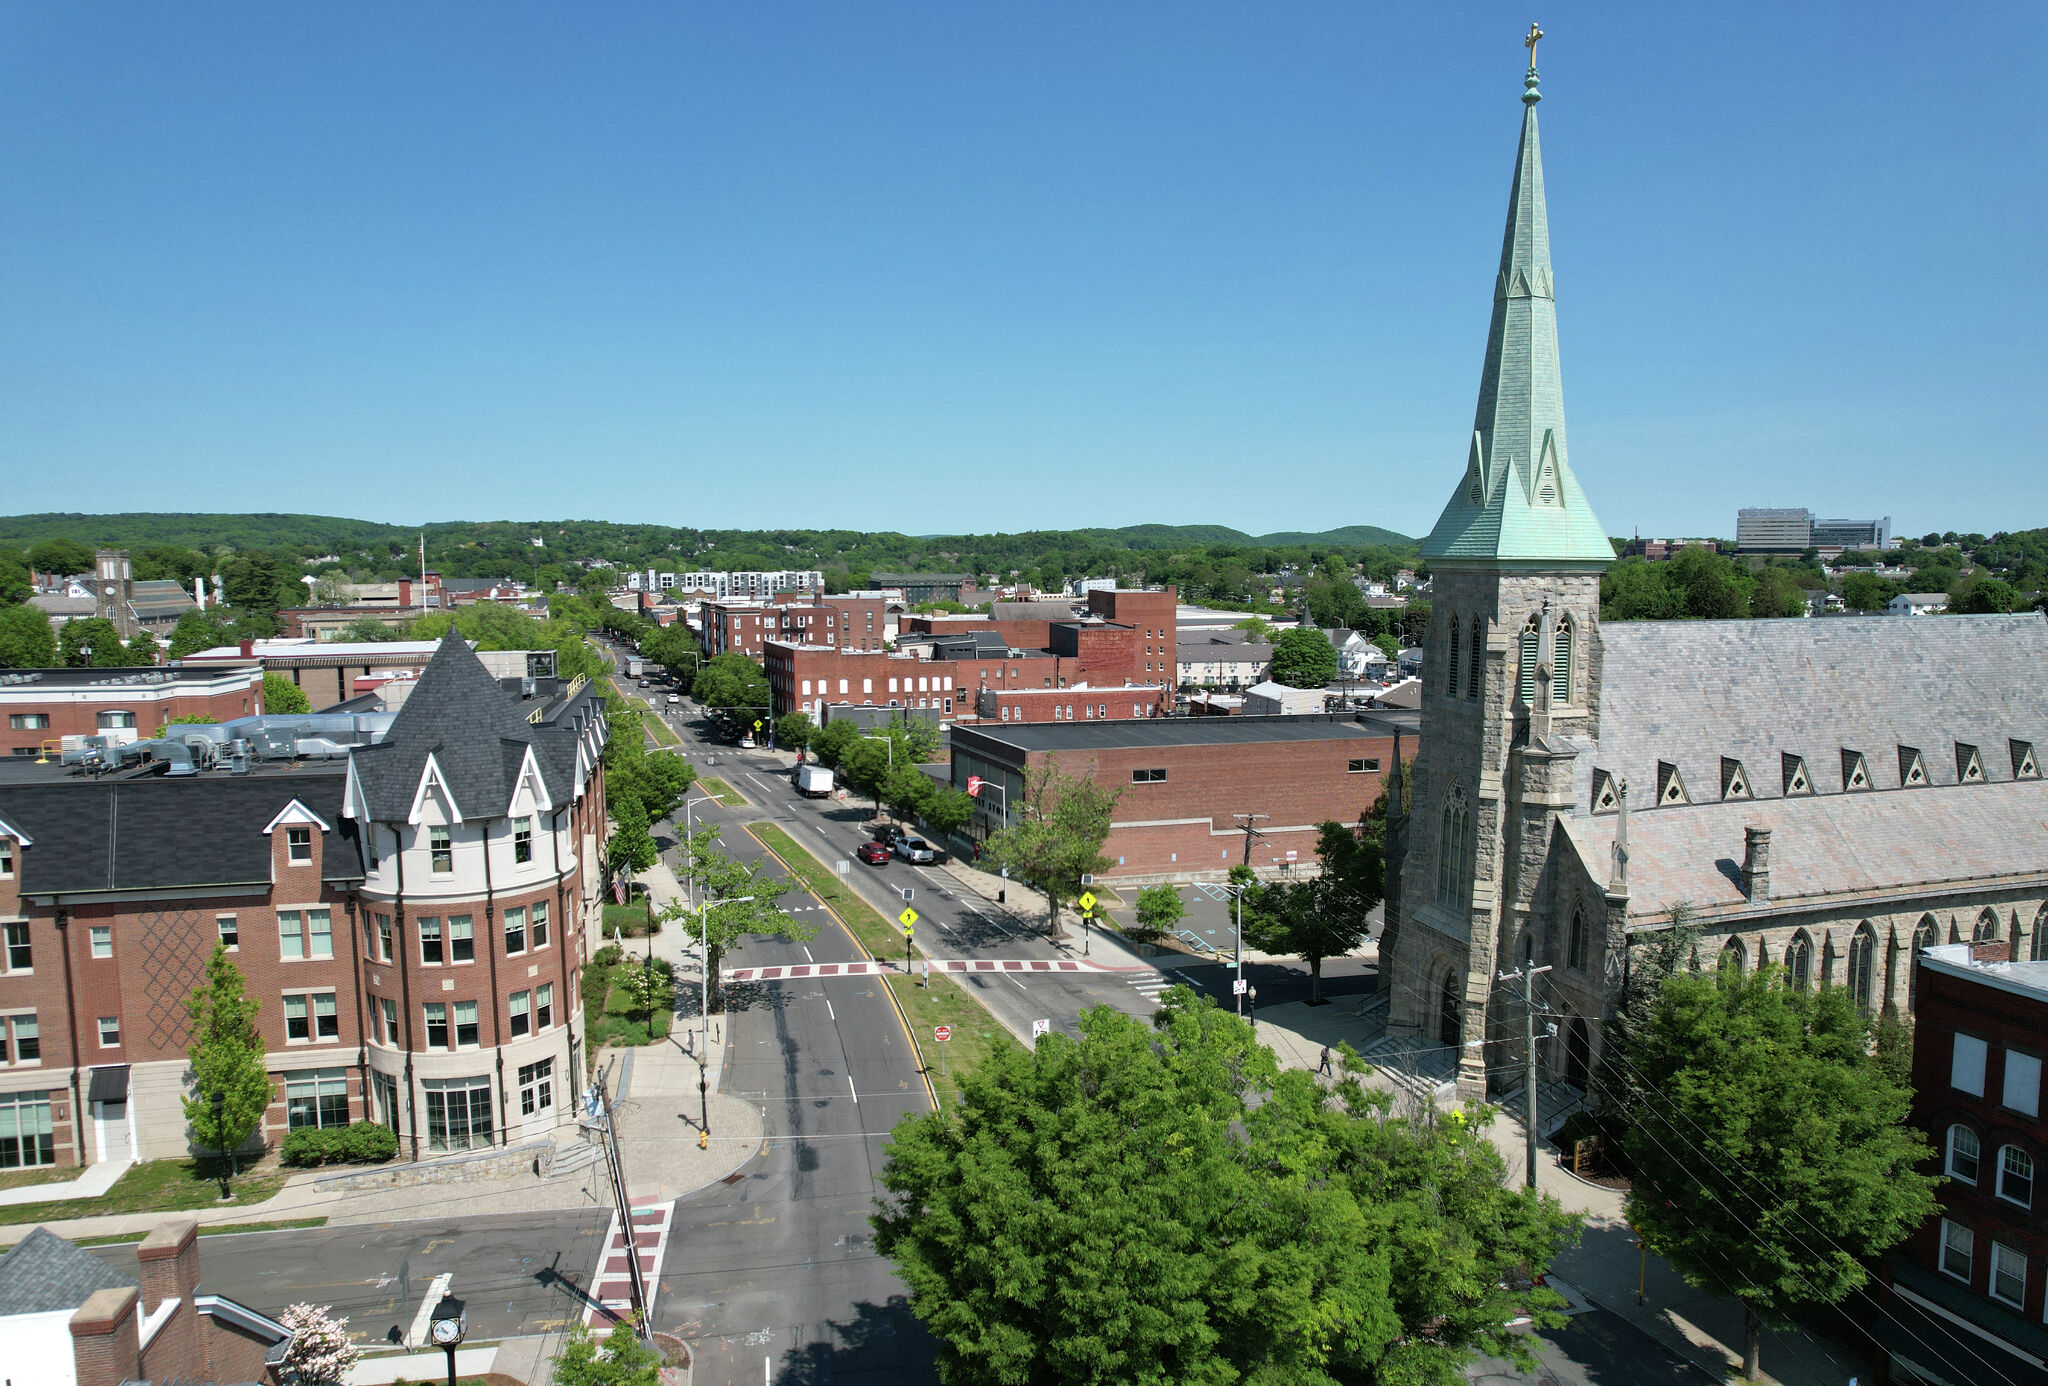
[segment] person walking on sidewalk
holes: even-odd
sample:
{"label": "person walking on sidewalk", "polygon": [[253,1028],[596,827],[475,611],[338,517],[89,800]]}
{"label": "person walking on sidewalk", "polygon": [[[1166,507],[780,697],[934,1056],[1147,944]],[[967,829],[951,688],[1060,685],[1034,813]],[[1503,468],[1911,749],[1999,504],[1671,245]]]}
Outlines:
{"label": "person walking on sidewalk", "polygon": [[1331,1074],[1331,1049],[1326,1045],[1321,1048],[1319,1067],[1318,1072],[1319,1076]]}

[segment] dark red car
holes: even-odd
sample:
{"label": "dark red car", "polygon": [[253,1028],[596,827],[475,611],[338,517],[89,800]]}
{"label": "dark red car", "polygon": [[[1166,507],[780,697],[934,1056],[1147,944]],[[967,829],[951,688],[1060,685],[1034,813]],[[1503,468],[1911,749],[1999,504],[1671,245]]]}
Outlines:
{"label": "dark red car", "polygon": [[877,841],[869,841],[858,847],[856,855],[864,862],[871,865],[885,865],[891,860],[891,849],[884,843]]}

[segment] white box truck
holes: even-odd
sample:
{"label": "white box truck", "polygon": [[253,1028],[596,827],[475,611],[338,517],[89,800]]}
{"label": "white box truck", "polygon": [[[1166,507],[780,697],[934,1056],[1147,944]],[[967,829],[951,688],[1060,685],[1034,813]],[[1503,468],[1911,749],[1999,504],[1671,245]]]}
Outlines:
{"label": "white box truck", "polygon": [[645,662],[642,656],[627,656],[625,672],[627,677],[636,678],[644,676]]}
{"label": "white box truck", "polygon": [[834,787],[832,771],[826,767],[814,764],[805,764],[796,769],[796,787],[799,793],[807,797],[821,798],[830,796]]}

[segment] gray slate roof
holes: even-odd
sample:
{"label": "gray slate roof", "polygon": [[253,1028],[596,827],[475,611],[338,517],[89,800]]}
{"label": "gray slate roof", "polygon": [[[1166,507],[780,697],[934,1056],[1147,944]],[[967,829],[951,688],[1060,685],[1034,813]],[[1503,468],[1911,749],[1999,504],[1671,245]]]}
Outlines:
{"label": "gray slate roof", "polygon": [[27,834],[34,846],[22,855],[22,894],[156,889],[269,882],[272,871],[271,839],[262,830],[295,798],[330,825],[322,855],[324,879],[340,883],[363,878],[354,825],[341,818],[345,781],[334,769],[275,775],[0,784],[0,818]]}
{"label": "gray slate roof", "polygon": [[2048,617],[2029,613],[1979,616],[1791,618],[1776,621],[1606,622],[1597,629],[1604,665],[1599,740],[1578,757],[1575,803],[1587,812],[1595,768],[1629,779],[1637,822],[1677,809],[1655,809],[1658,761],[1676,763],[1693,804],[1721,799],[1721,756],[1740,759],[1757,799],[1783,797],[1782,753],[1803,756],[1818,795],[1839,795],[1843,789],[1843,749],[1861,751],[1876,790],[1900,788],[1899,746],[1917,748],[1932,785],[1957,784],[1956,742],[1977,746],[1987,781],[2012,780],[2011,740],[2027,741],[2048,756]]}
{"label": "gray slate roof", "polygon": [[139,1279],[110,1267],[99,1258],[39,1226],[0,1258],[0,1318],[75,1309],[101,1289],[139,1287]]}
{"label": "gray slate roof", "polygon": [[550,798],[558,805],[568,802],[574,791],[575,749],[573,730],[529,723],[464,640],[452,634],[443,640],[381,743],[352,751],[352,763],[375,821],[391,822],[407,820],[429,755],[436,760],[461,813],[467,818],[503,817],[509,808],[526,749],[532,747]]}

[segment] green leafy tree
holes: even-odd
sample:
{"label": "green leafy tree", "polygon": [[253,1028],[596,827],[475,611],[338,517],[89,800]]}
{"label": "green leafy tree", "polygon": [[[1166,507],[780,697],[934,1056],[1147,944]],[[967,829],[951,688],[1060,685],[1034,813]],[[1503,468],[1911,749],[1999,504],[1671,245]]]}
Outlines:
{"label": "green leafy tree", "polygon": [[1012,824],[990,835],[984,844],[983,858],[997,867],[1007,867],[1011,873],[1046,895],[1048,904],[1047,937],[1057,939],[1066,937],[1059,915],[1061,901],[1079,898],[1081,875],[1106,871],[1112,863],[1101,853],[1121,791],[1105,789],[1091,777],[1068,776],[1050,761],[1029,779]]}
{"label": "green leafy tree", "polygon": [[816,727],[807,713],[793,712],[778,719],[775,724],[776,740],[779,748],[796,751],[801,756],[808,746]]}
{"label": "green leafy tree", "polygon": [[766,719],[766,708],[772,703],[772,692],[759,664],[744,654],[726,653],[706,661],[692,685],[692,695],[709,710],[749,722],[758,717]]}
{"label": "green leafy tree", "polygon": [[1185,904],[1178,890],[1168,884],[1158,884],[1141,889],[1136,896],[1135,911],[1140,931],[1144,936],[1153,937],[1172,932],[1185,915]]}
{"label": "green leafy tree", "polygon": [[1745,1308],[1744,1372],[1757,1376],[1763,1326],[1787,1323],[1798,1308],[1836,1304],[1868,1282],[1865,1264],[1901,1241],[1933,1214],[1938,1177],[1916,1170],[1933,1152],[1907,1120],[1912,1093],[1869,1052],[1869,1025],[1845,988],[1791,988],[1774,966],[1746,975],[1729,966],[1706,976],[1684,971],[1666,979],[1648,1025],[1622,1058],[1644,1095],[1624,1143],[1634,1174],[1625,1207],[1630,1224],[1696,1288],[1733,1295]]}
{"label": "green leafy tree", "polygon": [[1321,970],[1324,960],[1353,953],[1369,936],[1367,915],[1383,898],[1385,871],[1383,846],[1362,832],[1334,822],[1324,822],[1318,829],[1318,847],[1323,869],[1317,876],[1252,886],[1245,895],[1243,915],[1245,941],[1259,951],[1301,958],[1310,965],[1310,1005],[1322,1005]]}
{"label": "green leafy tree", "polygon": [[26,605],[0,606],[0,667],[14,669],[57,668],[57,642],[47,616],[39,609]]}
{"label": "green leafy tree", "polygon": [[1304,590],[1304,609],[1311,623],[1322,629],[1356,628],[1367,608],[1363,594],[1349,578],[1334,579],[1326,576],[1311,581]]}
{"label": "green leafy tree", "polygon": [[972,820],[975,800],[962,791],[941,785],[932,785],[921,810],[923,820],[933,833],[943,838],[960,831]]}
{"label": "green leafy tree", "polygon": [[195,608],[181,614],[171,633],[169,652],[171,658],[176,659],[231,643],[232,632],[229,626],[211,616],[208,612]]}
{"label": "green leafy tree", "polygon": [[1525,1309],[1543,1326],[1559,1323],[1554,1292],[1510,1289],[1524,1268],[1541,1272],[1574,1234],[1574,1222],[1549,1198],[1507,1187],[1503,1160],[1466,1113],[1409,1120],[1390,1116],[1390,1098],[1348,1076],[1330,1093],[1305,1072],[1281,1070],[1245,1024],[1182,988],[1171,989],[1152,1026],[1104,1007],[1082,1013],[1080,1038],[1045,1036],[1031,1050],[1001,1049],[965,1079],[955,1111],[907,1118],[896,1127],[881,1180],[889,1196],[873,1219],[878,1245],[911,1288],[911,1307],[937,1339],[940,1377],[956,1386],[1122,1382],[1369,1382],[1454,1386],[1480,1351],[1532,1364],[1531,1340],[1508,1326]]}
{"label": "green leafy tree", "polygon": [[[1844,604],[1853,610],[1871,612],[1883,610],[1900,590],[1896,584],[1869,573],[1858,572],[1846,575],[1842,581],[1841,594]],[[1945,582],[1938,590],[1948,590]]]}
{"label": "green leafy tree", "polygon": [[289,678],[281,674],[268,672],[263,675],[262,688],[263,706],[266,713],[272,715],[288,715],[311,712],[311,703],[307,694]]}
{"label": "green leafy tree", "polygon": [[859,728],[847,718],[828,722],[809,737],[809,752],[821,764],[835,768],[842,765],[846,756],[860,740]]}
{"label": "green leafy tree", "polygon": [[888,776],[882,787],[882,796],[898,816],[907,819],[915,819],[921,816],[934,788],[932,780],[913,765],[898,765]]}
{"label": "green leafy tree", "polygon": [[1262,617],[1254,615],[1236,623],[1230,628],[1243,634],[1248,642],[1270,643],[1273,632],[1271,624]]}
{"label": "green leafy tree", "polygon": [[1338,657],[1334,646],[1320,630],[1309,628],[1295,628],[1281,633],[1273,644],[1271,675],[1273,680],[1288,687],[1302,689],[1324,688],[1338,673]]}
{"label": "green leafy tree", "polygon": [[28,568],[15,553],[0,551],[0,606],[26,603],[33,593],[32,577]]}
{"label": "green leafy tree", "polygon": [[2018,595],[2011,584],[1997,578],[1980,577],[1959,588],[1952,596],[1949,610],[1963,614],[1985,614],[2011,612],[2018,603]]}
{"label": "green leafy tree", "polygon": [[351,643],[375,643],[392,641],[399,638],[400,631],[373,616],[365,615],[353,619],[335,631],[334,639],[338,642]]}
{"label": "green leafy tree", "polygon": [[1759,618],[1777,618],[1798,617],[1806,614],[1807,604],[1805,593],[1789,572],[1780,567],[1768,567],[1759,573],[1749,600],[1749,615]]}
{"label": "green leafy tree", "polygon": [[64,539],[53,539],[36,544],[27,553],[28,564],[37,572],[66,576],[82,575],[93,572],[95,564],[94,551],[79,543]]}
{"label": "green leafy tree", "polygon": [[677,847],[677,874],[707,908],[695,915],[684,901],[674,901],[664,908],[661,918],[682,920],[688,930],[702,929],[708,955],[707,975],[711,980],[711,1011],[723,1010],[719,973],[724,953],[746,936],[765,933],[806,943],[817,936],[817,924],[785,914],[777,902],[794,887],[789,878],[775,874],[773,859],[765,858],[747,864],[722,849],[719,826],[709,824],[682,838]]}
{"label": "green leafy tree", "polygon": [[1427,599],[1410,600],[1403,609],[1399,620],[1397,634],[1403,647],[1417,647],[1423,644],[1433,617],[1433,607]]}
{"label": "green leafy tree", "polygon": [[552,1380],[559,1386],[662,1386],[662,1359],[649,1342],[639,1337],[629,1321],[616,1323],[601,1345],[586,1325],[579,1323],[572,1329],[554,1363]]}
{"label": "green leafy tree", "polygon": [[637,798],[628,797],[611,804],[613,830],[605,845],[605,856],[608,869],[615,875],[629,873],[636,876],[648,870],[657,860],[658,848],[651,834],[649,821]]}
{"label": "green leafy tree", "polygon": [[[273,1096],[267,1069],[265,1045],[255,1025],[260,1003],[246,994],[245,980],[222,945],[217,945],[208,962],[204,979],[186,1002],[190,1023],[189,1057],[193,1095],[182,1100],[195,1148],[205,1151],[237,1151],[256,1131]],[[216,1114],[215,1097],[223,1099]]]}
{"label": "green leafy tree", "polygon": [[100,616],[66,621],[59,633],[60,657],[66,667],[127,667],[153,663],[156,649],[153,641],[146,641],[146,649],[124,643],[112,621]]}

